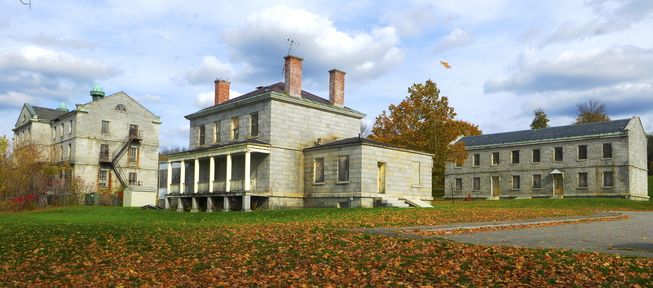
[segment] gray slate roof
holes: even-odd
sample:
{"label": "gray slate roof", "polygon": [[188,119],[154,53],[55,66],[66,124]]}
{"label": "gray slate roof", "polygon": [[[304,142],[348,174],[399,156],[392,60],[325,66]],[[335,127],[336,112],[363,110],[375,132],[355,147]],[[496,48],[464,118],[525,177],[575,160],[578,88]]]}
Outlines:
{"label": "gray slate roof", "polygon": [[510,132],[471,136],[464,137],[460,139],[468,148],[475,147],[492,146],[512,144],[527,143],[568,139],[581,138],[610,135],[616,135],[625,133],[623,129],[627,126],[631,119],[618,120],[603,122],[584,124],[563,126]]}
{"label": "gray slate roof", "polygon": [[31,106],[36,114],[37,116],[38,114],[39,119],[50,121],[55,119],[69,112],[67,111],[63,111],[59,110],[40,107],[35,106]]}

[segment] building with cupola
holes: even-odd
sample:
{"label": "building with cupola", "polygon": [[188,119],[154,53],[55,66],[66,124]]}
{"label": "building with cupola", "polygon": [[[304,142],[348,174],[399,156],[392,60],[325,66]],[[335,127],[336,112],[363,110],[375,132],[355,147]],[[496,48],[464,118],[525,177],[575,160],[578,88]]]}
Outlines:
{"label": "building with cupola", "polygon": [[14,128],[14,145],[17,150],[27,144],[34,144],[58,164],[67,163],[72,168],[58,176],[64,178],[75,177],[82,180],[88,190],[101,192],[124,191],[123,206],[140,206],[148,204],[156,204],[157,199],[156,192],[158,169],[159,130],[161,123],[160,117],[154,114],[124,92],[120,92],[107,96],[97,84],[90,93],[91,101],[84,104],[78,104],[71,110],[63,103],[56,109],[33,106],[28,103],[24,104]]}

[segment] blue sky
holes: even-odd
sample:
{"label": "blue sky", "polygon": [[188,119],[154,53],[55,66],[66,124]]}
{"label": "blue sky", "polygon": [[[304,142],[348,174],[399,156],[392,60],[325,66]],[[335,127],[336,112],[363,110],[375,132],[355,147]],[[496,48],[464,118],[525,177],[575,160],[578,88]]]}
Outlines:
{"label": "blue sky", "polygon": [[[31,10],[18,0],[0,0],[0,116],[0,135],[14,136],[12,130],[23,103],[56,109],[62,101],[70,108],[90,101],[89,91],[99,82],[107,95],[122,91],[133,97],[155,114],[162,117],[161,146],[188,146],[188,122],[183,116],[212,105],[214,78],[229,79],[233,96],[249,92],[256,87],[283,81],[283,58],[288,52],[288,36],[300,42],[292,54],[304,58],[303,89],[328,99],[328,69],[347,71],[345,105],[368,115],[364,120],[369,123],[391,104],[397,104],[405,98],[409,86],[432,79],[449,99],[460,119],[479,125],[484,133],[529,129],[535,108],[544,108],[553,126],[566,125],[575,120],[576,104],[593,98],[605,103],[612,120],[640,116],[647,132],[653,133],[653,0],[529,1],[518,0],[458,1],[159,1],[85,1],[33,0]],[[439,61],[448,62],[452,68],[446,70]]]}

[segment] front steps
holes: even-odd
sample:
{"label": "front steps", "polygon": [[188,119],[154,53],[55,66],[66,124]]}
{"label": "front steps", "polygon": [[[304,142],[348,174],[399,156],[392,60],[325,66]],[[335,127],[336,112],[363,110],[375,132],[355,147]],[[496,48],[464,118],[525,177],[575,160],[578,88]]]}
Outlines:
{"label": "front steps", "polygon": [[375,199],[376,205],[374,206],[381,207],[407,208],[411,207],[428,208],[432,208],[434,207],[425,202],[418,199],[414,199],[404,198],[401,199],[382,196],[376,196]]}

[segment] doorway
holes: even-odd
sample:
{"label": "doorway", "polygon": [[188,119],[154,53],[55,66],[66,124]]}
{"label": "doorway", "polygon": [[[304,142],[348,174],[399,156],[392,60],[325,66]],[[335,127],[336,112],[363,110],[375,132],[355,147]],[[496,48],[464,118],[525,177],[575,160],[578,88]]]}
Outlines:
{"label": "doorway", "polygon": [[494,177],[491,177],[492,187],[492,196],[494,196],[498,197],[500,194],[500,177],[496,176],[492,176]]}
{"label": "doorway", "polygon": [[386,163],[382,162],[378,162],[378,193],[383,194],[385,193],[386,187],[385,189],[386,183]]}
{"label": "doorway", "polygon": [[562,196],[563,194],[563,187],[564,187],[563,183],[563,179],[562,175],[554,175],[555,180],[554,181],[555,185],[554,192],[555,190],[554,195],[558,196]]}

